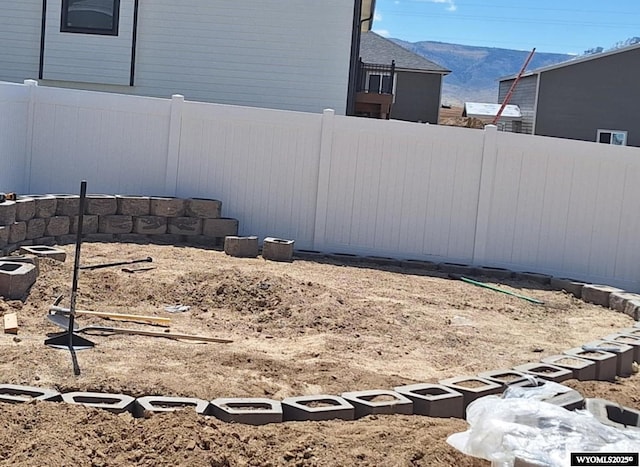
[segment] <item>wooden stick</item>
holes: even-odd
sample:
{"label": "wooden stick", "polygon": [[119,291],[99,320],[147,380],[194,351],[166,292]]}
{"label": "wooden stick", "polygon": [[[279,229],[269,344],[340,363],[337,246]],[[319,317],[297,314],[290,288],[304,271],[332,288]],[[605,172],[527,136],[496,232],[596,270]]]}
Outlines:
{"label": "wooden stick", "polygon": [[[104,312],[81,310],[75,310],[76,315],[83,315],[101,317],[115,320],[130,321],[146,321],[169,327],[171,320],[170,318],[162,317],[138,315]],[[53,305],[48,310],[58,313],[70,313],[70,309]]]}
{"label": "wooden stick", "polygon": [[189,340],[205,342],[228,343],[232,343],[232,340],[204,336],[183,334],[166,332],[152,331],[133,329],[108,327],[96,326],[88,326],[77,329],[77,332],[85,332],[89,331],[105,332],[119,334],[141,335],[155,337],[163,337],[172,339]]}

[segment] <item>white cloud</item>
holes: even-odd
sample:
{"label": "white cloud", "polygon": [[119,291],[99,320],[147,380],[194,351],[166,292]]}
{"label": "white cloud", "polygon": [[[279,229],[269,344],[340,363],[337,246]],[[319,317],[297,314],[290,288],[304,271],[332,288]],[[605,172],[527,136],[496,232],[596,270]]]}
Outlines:
{"label": "white cloud", "polygon": [[374,32],[379,35],[385,37],[390,37],[390,35],[391,35],[389,31],[384,29],[373,29],[373,33]]}
{"label": "white cloud", "polygon": [[455,0],[422,0],[432,3],[444,4],[448,5],[447,10],[450,11],[456,11],[457,7],[455,3]]}
{"label": "white cloud", "polygon": [[374,21],[380,22],[383,19],[381,14],[376,12],[375,14],[374,12]]}

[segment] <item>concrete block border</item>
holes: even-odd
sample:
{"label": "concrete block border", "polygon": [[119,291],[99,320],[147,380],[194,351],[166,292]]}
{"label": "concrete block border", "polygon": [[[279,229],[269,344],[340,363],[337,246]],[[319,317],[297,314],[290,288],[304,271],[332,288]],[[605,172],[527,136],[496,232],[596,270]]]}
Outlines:
{"label": "concrete block border", "polygon": [[289,397],[282,400],[283,418],[284,421],[318,421],[335,419],[350,420],[354,420],[355,416],[355,407],[341,397],[333,395],[321,394],[323,395],[310,395]]}
{"label": "concrete block border", "polygon": [[275,400],[263,398],[218,398],[210,401],[210,406],[209,413],[219,419],[226,422],[249,424],[250,425],[262,425],[272,423],[279,423],[283,421],[283,412],[281,403]]}

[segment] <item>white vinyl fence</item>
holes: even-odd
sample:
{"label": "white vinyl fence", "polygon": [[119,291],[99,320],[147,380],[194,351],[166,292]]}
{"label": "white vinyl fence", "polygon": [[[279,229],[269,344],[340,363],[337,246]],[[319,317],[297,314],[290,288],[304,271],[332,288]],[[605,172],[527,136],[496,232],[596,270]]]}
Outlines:
{"label": "white vinyl fence", "polygon": [[180,97],[159,99],[43,87],[29,81],[23,85],[0,83],[0,190],[27,193],[77,193],[80,180],[87,179],[90,192],[216,198],[223,202],[223,216],[238,218],[242,235],[274,236],[295,239],[297,248],[418,259],[460,262],[539,272],[620,286],[628,290],[640,291],[640,179],[640,149],[498,132],[493,128],[478,130],[338,116],[328,110],[323,115],[189,102]]}

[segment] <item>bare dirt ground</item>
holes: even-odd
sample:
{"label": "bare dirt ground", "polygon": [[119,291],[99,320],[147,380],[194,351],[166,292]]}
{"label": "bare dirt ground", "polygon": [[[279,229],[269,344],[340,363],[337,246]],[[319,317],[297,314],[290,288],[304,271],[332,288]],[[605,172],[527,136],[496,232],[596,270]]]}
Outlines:
{"label": "bare dirt ground", "polygon": [[[507,282],[498,285],[546,301],[543,306],[433,274],[398,268],[379,268],[297,259],[292,264],[234,258],[217,251],[184,247],[126,244],[83,244],[83,265],[151,257],[156,270],[129,274],[117,267],[80,272],[78,309],[163,316],[172,318],[171,331],[233,339],[233,344],[199,344],[146,336],[85,336],[97,343],[94,349],[77,353],[82,374],[74,377],[68,352],[50,349],[42,344],[47,334],[59,330],[44,318],[56,296],[66,294],[62,305],[67,307],[72,274],[74,246],[66,246],[67,263],[41,260],[40,275],[25,301],[0,301],[0,314],[18,312],[20,328],[18,336],[0,335],[0,382],[55,388],[62,392],[78,390],[124,393],[134,396],[155,395],[197,397],[209,400],[219,397],[281,397],[385,388],[510,367],[564,351],[634,324],[629,317],[532,283]],[[447,436],[466,429],[466,421],[415,416],[371,416],[357,421],[295,422],[255,427],[226,423],[187,411],[139,419],[89,408],[51,403],[0,404],[0,465],[120,466],[137,465],[241,466],[245,465],[342,466],[442,466],[489,465],[462,455],[445,443]],[[586,397],[603,397],[630,407],[640,408],[639,375],[612,382],[569,382]],[[80,324],[151,328],[147,325],[79,317]],[[170,314],[163,307],[178,304],[191,306],[186,313]]]}

